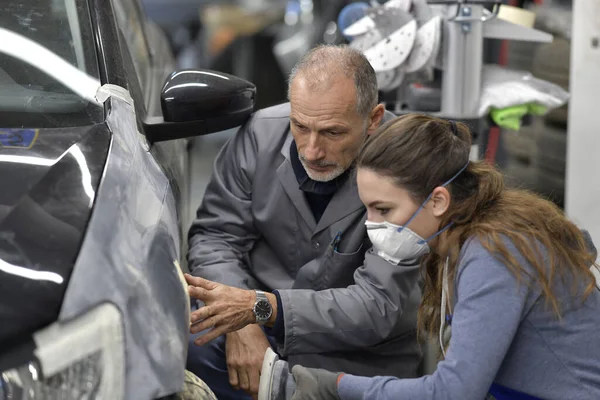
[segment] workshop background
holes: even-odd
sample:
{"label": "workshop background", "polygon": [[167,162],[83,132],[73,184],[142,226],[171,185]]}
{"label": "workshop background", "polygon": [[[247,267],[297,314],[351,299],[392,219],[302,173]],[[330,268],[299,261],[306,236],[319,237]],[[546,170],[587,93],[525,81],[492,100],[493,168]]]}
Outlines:
{"label": "workshop background", "polygon": [[[189,295],[181,271],[186,271],[187,233],[210,178],[216,154],[253,110],[285,102],[290,70],[308,50],[320,43],[346,43],[363,52],[376,71],[381,102],[396,115],[417,111],[468,124],[473,134],[472,158],[499,166],[510,186],[528,188],[556,202],[578,226],[588,231],[597,244],[600,239],[600,187],[598,180],[600,145],[596,118],[600,113],[600,0],[131,0],[2,0],[0,8],[0,183],[0,399],[25,397],[139,399],[179,396],[183,387],[189,335]],[[425,374],[436,369],[435,351],[426,351]]]}
{"label": "workshop background", "polygon": [[[549,198],[561,207],[565,207],[569,103],[538,116],[529,113],[518,121],[519,128],[507,128],[505,124],[497,124],[489,114],[477,115],[464,108],[448,106],[444,111],[444,92],[463,86],[465,96],[483,95],[483,90],[469,93],[468,85],[486,85],[484,77],[471,82],[459,82],[474,71],[484,76],[483,69],[495,64],[516,72],[523,71],[535,77],[569,91],[573,29],[573,2],[568,0],[511,1],[502,3],[526,11],[521,14],[501,11],[495,20],[504,19],[525,28],[517,32],[509,28],[503,33],[472,30],[463,34],[472,38],[457,44],[449,44],[453,34],[442,27],[438,55],[432,65],[409,78],[396,75],[395,83],[389,84],[389,77],[379,73],[381,97],[388,109],[400,113],[410,111],[436,112],[448,117],[468,122],[474,132],[474,141],[478,146],[473,157],[483,158],[497,165],[505,174],[509,185],[528,188]],[[295,62],[309,49],[319,43],[358,43],[358,39],[347,35],[343,30],[370,13],[375,26],[372,30],[385,37],[403,26],[397,19],[377,17],[375,10],[389,8],[394,1],[373,1],[369,3],[343,0],[293,0],[287,1],[263,0],[217,1],[183,0],[142,0],[143,5],[148,17],[159,25],[167,34],[180,68],[207,68],[234,74],[255,83],[257,87],[257,109],[286,101],[287,76]],[[194,139],[190,153],[190,207],[188,221],[192,219],[210,174],[214,157],[227,138],[233,134],[233,130]],[[497,13],[497,4],[490,2],[485,8],[483,16]],[[473,52],[463,47],[477,46],[480,41],[481,50]],[[411,2],[395,1],[400,8]],[[455,97],[446,101],[462,102]],[[452,86],[442,81],[454,80]],[[490,21],[470,25],[487,25]],[[452,68],[464,70],[462,75]],[[480,100],[465,99],[466,103]]]}

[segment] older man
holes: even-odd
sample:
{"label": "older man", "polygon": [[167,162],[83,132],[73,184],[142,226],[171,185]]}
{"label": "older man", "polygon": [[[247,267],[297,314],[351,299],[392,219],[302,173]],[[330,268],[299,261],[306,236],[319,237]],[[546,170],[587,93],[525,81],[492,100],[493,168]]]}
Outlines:
{"label": "older man", "polygon": [[[293,70],[290,78],[289,103],[258,111],[224,147],[216,159],[213,175],[190,232],[189,264],[193,275],[226,285],[244,289],[258,290],[251,299],[257,320],[267,326],[251,325],[205,344],[219,332],[214,330],[204,336],[192,335],[187,367],[205,381],[220,400],[250,397],[238,389],[257,394],[260,369],[265,351],[271,345],[291,363],[368,376],[391,375],[402,377],[415,377],[421,357],[415,336],[416,312],[420,297],[416,261],[393,265],[373,253],[365,228],[366,211],[359,198],[352,172],[353,162],[366,138],[375,131],[382,121],[393,118],[377,100],[376,76],[368,61],[360,52],[345,46],[320,46],[308,53]],[[244,307],[247,300],[231,291],[223,301]],[[236,318],[233,312],[227,320],[232,325]]]}

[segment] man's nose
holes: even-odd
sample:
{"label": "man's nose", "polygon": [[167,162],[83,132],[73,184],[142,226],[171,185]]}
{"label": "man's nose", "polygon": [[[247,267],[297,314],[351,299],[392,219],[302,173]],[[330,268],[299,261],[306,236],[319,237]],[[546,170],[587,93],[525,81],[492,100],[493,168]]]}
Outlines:
{"label": "man's nose", "polygon": [[311,132],[304,152],[305,158],[309,161],[315,161],[324,158],[325,154],[323,147],[322,148],[321,138],[318,132]]}

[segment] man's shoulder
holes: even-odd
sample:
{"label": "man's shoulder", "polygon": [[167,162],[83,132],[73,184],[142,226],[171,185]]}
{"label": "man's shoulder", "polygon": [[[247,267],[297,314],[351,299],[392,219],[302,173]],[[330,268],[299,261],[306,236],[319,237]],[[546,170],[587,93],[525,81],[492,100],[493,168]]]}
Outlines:
{"label": "man's shoulder", "polygon": [[289,119],[290,113],[290,104],[291,103],[287,102],[259,110],[254,113],[254,117],[255,121],[283,120],[286,124]]}

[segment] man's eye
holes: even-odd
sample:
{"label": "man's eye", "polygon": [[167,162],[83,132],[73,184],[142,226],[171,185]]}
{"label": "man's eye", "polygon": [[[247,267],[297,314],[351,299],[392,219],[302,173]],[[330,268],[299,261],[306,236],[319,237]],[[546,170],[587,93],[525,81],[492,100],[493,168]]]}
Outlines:
{"label": "man's eye", "polygon": [[387,208],[379,208],[375,209],[381,214],[379,215],[383,215],[382,216],[388,213],[389,209]]}
{"label": "man's eye", "polygon": [[295,124],[295,126],[298,130],[303,131],[307,130],[307,128],[301,125],[297,124]]}

